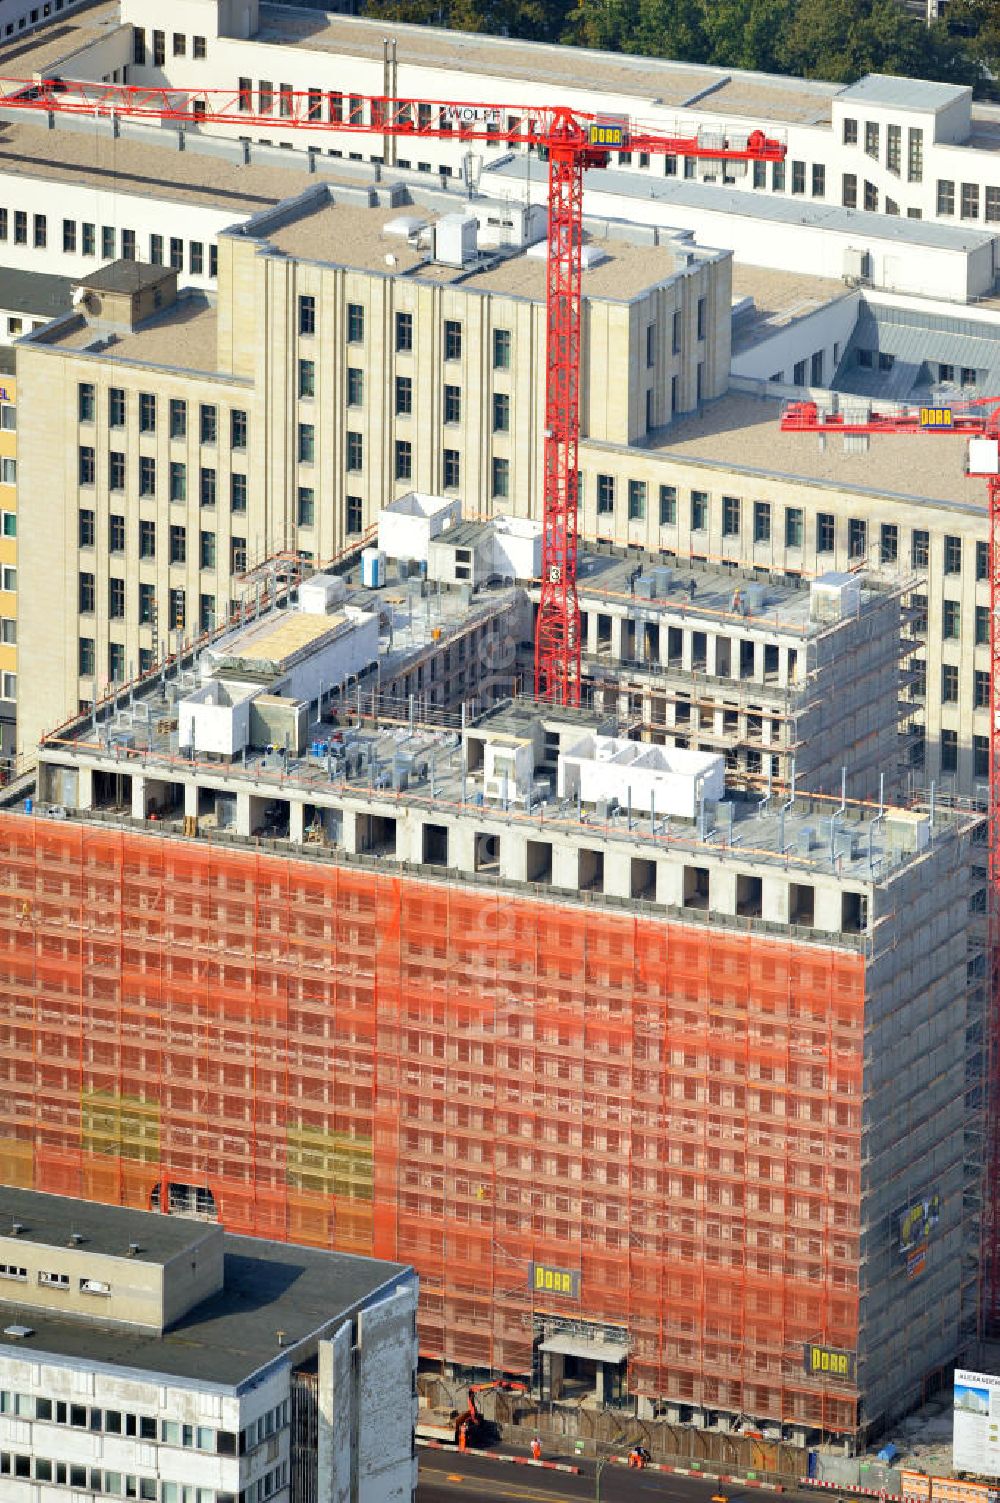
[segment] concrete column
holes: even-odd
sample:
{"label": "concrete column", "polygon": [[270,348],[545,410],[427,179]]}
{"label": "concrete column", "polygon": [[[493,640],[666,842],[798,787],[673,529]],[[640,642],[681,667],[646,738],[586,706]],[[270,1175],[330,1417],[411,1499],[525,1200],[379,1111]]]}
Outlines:
{"label": "concrete column", "polygon": [[293,799],[289,801],[289,838],[292,843],[303,844],[305,831],[304,826],[305,804],[301,801]]}
{"label": "concrete column", "polygon": [[185,782],[184,787],[184,813],[185,817],[197,817],[198,811],[198,787],[196,783],[192,782]]}
{"label": "concrete column", "polygon": [[831,883],[816,883],[815,891],[814,928],[829,933],[839,933],[842,926],[842,893],[839,884]]}
{"label": "concrete column", "polygon": [[500,850],[502,876],[510,880],[523,882],[527,880],[526,836],[519,831],[512,828],[502,833]]}
{"label": "concrete column", "polygon": [[598,640],[598,612],[596,608],[586,611],[586,630],[585,651],[591,655],[596,655]]}
{"label": "concrete column", "polygon": [[631,890],[631,853],[609,848],[605,850],[604,877],[604,887],[606,894],[629,898]]}
{"label": "concrete column", "polygon": [[132,779],[131,814],[132,818],[138,820],[144,820],[146,816],[146,778],[144,774],[134,773]]}
{"label": "concrete column", "polygon": [[789,922],[790,907],[789,894],[789,884],[787,878],[782,878],[763,875],[762,880],[762,917],[767,921],[784,924]]}
{"label": "concrete column", "polygon": [[554,886],[575,891],[579,886],[579,862],[578,849],[575,844],[555,839],[553,843],[552,866],[552,881]]}
{"label": "concrete column", "polygon": [[717,676],[717,635],[713,632],[706,633],[706,673],[713,676]]}
{"label": "concrete column", "polygon": [[469,873],[475,869],[475,854],[476,832],[468,819],[449,824],[449,867]]}
{"label": "concrete column", "polygon": [[657,869],[656,902],[661,904],[676,907],[683,907],[683,861],[668,858],[658,860]]}
{"label": "concrete column", "polygon": [[737,874],[731,867],[720,865],[713,866],[710,876],[710,908],[713,913],[736,914],[736,894]]}
{"label": "concrete column", "polygon": [[78,773],[77,807],[81,810],[90,810],[93,806],[93,768],[80,766]]}
{"label": "concrete column", "polygon": [[682,628],[682,667],[685,672],[691,672],[693,668],[693,628],[686,624]]}
{"label": "concrete column", "polygon": [[251,796],[248,792],[238,791],[236,795],[236,812],[235,833],[239,836],[250,838],[252,831],[252,801]]}
{"label": "concrete column", "polygon": [[611,645],[612,657],[614,661],[621,661],[623,656],[623,618],[617,615],[611,615]]}
{"label": "concrete column", "polygon": [[354,854],[358,853],[357,838],[357,812],[351,808],[345,807],[342,812],[342,823],[341,844],[343,849],[348,852]]}

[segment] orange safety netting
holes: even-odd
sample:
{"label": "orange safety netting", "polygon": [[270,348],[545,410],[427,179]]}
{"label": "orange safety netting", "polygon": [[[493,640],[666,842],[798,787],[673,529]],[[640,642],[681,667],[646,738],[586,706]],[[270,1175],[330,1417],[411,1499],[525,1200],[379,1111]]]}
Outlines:
{"label": "orange safety netting", "polygon": [[[208,1188],[230,1230],[413,1262],[421,1275],[422,1347],[427,1354],[501,1371],[529,1372],[537,1317],[546,1313],[628,1326],[632,1390],[844,1431],[856,1428],[856,1388],[805,1375],[804,1343],[854,1350],[857,1340],[864,961],[858,955],[820,946],[525,898],[499,891],[84,825],[0,813],[4,861],[0,892],[0,1181],[148,1209],[167,1182]],[[578,1296],[530,1290],[531,1262],[578,1273]]]}

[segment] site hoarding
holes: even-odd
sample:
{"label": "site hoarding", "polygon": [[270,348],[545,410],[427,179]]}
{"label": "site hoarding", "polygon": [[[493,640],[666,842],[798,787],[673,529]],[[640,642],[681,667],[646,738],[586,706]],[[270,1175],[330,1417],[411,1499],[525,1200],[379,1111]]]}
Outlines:
{"label": "site hoarding", "polygon": [[954,1384],[953,1443],[953,1465],[955,1470],[974,1473],[983,1476],[1000,1476],[1000,1376],[956,1369]]}

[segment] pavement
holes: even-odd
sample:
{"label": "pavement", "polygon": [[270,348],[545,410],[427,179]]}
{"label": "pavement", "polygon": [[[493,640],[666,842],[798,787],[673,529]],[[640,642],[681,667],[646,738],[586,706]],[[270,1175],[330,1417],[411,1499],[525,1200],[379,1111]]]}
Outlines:
{"label": "pavement", "polygon": [[[416,1503],[460,1503],[464,1500],[504,1500],[508,1503],[571,1503],[598,1498],[595,1460],[574,1455],[571,1447],[543,1449],[543,1465],[533,1465],[525,1448],[501,1446],[491,1453],[459,1452],[451,1448],[420,1447],[419,1454],[419,1482]],[[709,1503],[713,1493],[724,1492],[732,1503],[761,1503],[761,1490],[746,1482],[723,1483],[651,1469],[636,1471],[617,1461],[608,1461],[601,1470],[599,1498],[605,1503]],[[817,1493],[807,1490],[791,1490],[783,1495],[795,1503],[817,1503]]]}

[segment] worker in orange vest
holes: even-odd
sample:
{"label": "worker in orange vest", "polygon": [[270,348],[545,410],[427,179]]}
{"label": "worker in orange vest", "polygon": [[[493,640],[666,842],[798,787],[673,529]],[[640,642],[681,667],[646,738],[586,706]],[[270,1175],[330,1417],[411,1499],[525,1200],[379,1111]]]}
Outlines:
{"label": "worker in orange vest", "polygon": [[532,1459],[537,1463],[541,1458],[541,1445],[540,1438],[536,1435],[531,1444],[531,1451]]}

